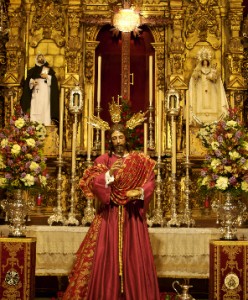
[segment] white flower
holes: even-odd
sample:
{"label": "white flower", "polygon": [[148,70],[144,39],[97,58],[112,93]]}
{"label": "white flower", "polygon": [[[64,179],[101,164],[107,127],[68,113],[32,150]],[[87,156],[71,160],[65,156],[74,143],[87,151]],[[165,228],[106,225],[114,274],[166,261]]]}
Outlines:
{"label": "white flower", "polygon": [[34,182],[34,177],[32,175],[28,174],[25,174],[27,175],[23,178],[21,178],[21,181],[23,181],[25,186],[33,186],[35,181]]}
{"label": "white flower", "polygon": [[248,182],[244,181],[241,183],[241,189],[246,192],[248,192]]}
{"label": "white flower", "polygon": [[11,150],[11,153],[14,155],[18,155],[20,153],[21,149],[20,145],[16,144],[14,144]]}
{"label": "white flower", "polygon": [[15,126],[20,129],[25,125],[25,120],[22,118],[18,118],[15,122]]}
{"label": "white flower", "polygon": [[31,148],[35,147],[35,145],[36,143],[34,139],[30,138],[26,140],[28,146],[33,147]]}
{"label": "white flower", "polygon": [[236,127],[237,126],[237,122],[233,120],[230,120],[226,122],[226,125],[229,127]]}
{"label": "white flower", "polygon": [[8,145],[8,139],[3,139],[1,142],[1,147],[4,148]]}
{"label": "white flower", "polygon": [[29,167],[31,171],[33,171],[37,169],[38,167],[39,169],[39,164],[37,164],[37,163],[33,161],[33,163],[32,161]]}
{"label": "white flower", "polygon": [[46,186],[47,184],[47,180],[45,176],[41,175],[39,175],[39,179],[42,186]]}
{"label": "white flower", "polygon": [[3,177],[0,177],[0,188],[4,188],[7,183],[7,179]]}
{"label": "white flower", "polygon": [[211,166],[214,171],[220,164],[221,166],[221,162],[220,159],[213,159],[211,162]]}
{"label": "white flower", "polygon": [[219,145],[219,143],[215,141],[211,143],[211,146],[214,151],[218,149]]}
{"label": "white flower", "polygon": [[228,186],[228,178],[226,177],[221,176],[217,179],[216,184],[216,188],[222,190],[226,190]]}
{"label": "white flower", "polygon": [[235,151],[230,151],[229,153],[230,157],[232,160],[236,160],[241,157],[241,156],[238,152],[234,150]]}

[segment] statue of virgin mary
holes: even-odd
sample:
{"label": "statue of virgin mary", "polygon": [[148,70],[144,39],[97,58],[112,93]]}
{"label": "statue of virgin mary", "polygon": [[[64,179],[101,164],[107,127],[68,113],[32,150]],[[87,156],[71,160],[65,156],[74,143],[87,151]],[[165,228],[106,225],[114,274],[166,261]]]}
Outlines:
{"label": "statue of virgin mary", "polygon": [[216,65],[212,66],[212,56],[211,51],[207,48],[203,47],[198,53],[198,62],[192,74],[189,85],[189,96],[190,118],[190,124],[201,124],[199,125],[208,124],[217,121],[227,114],[228,102],[226,96],[225,90],[221,79],[216,69]]}

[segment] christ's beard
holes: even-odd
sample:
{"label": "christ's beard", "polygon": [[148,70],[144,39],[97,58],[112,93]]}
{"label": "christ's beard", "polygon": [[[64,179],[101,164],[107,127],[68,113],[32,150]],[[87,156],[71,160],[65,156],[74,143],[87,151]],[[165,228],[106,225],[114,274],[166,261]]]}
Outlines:
{"label": "christ's beard", "polygon": [[116,147],[115,145],[114,151],[115,149],[115,154],[122,156],[124,156],[124,154],[126,149],[125,145],[117,145]]}

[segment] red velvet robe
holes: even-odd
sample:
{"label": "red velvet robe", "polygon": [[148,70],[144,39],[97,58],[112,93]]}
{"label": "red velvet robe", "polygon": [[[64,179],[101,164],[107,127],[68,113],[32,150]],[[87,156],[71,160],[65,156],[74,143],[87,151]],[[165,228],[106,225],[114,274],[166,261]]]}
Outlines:
{"label": "red velvet robe", "polygon": [[[105,154],[97,158],[94,167],[87,169],[80,184],[85,194],[88,198],[92,198],[94,194],[103,205],[91,225],[88,232],[77,253],[77,259],[69,278],[69,285],[62,300],[80,300],[84,299],[91,300],[117,300],[121,299],[130,300],[159,300],[159,290],[145,215],[155,186],[154,175],[154,162],[146,156],[133,152],[124,161],[124,172],[118,171],[115,175],[115,183],[107,186],[105,182],[105,173],[118,158],[114,155],[111,157]],[[126,190],[133,189],[135,186],[144,188],[144,200],[139,200],[131,201],[125,197]],[[119,260],[119,236],[120,222],[118,218],[120,203],[124,206],[122,239],[123,243],[122,250],[122,256]],[[123,286],[123,293],[121,293],[121,282],[119,274],[120,268],[120,260],[122,264]],[[138,159],[138,164],[134,163]]]}

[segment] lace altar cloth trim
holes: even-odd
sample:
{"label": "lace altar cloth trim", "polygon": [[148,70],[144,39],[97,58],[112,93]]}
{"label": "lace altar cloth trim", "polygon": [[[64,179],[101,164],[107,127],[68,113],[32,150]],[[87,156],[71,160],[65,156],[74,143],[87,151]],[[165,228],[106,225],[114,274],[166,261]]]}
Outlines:
{"label": "lace altar cloth trim", "polygon": [[[149,232],[158,276],[163,277],[178,277],[207,278],[209,274],[209,244],[210,240],[221,238],[217,228],[149,228]],[[76,226],[78,227],[58,226],[28,226],[26,233],[27,237],[37,237],[36,254],[36,275],[67,275],[70,271],[75,258],[75,254],[88,230],[88,227]],[[8,234],[8,225],[0,225],[0,232],[3,236]],[[238,238],[247,235],[247,229],[242,228],[238,229]]]}

